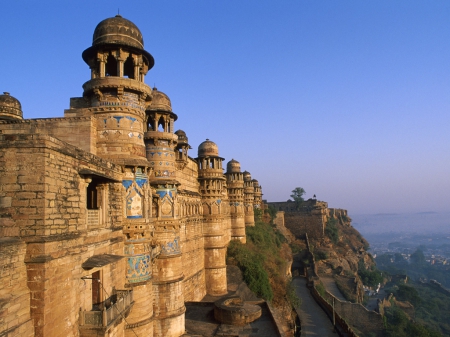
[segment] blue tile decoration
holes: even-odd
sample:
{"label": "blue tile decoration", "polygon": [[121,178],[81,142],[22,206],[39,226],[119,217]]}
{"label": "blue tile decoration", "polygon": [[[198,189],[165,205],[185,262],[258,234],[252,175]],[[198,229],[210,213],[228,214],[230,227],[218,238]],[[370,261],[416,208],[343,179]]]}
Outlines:
{"label": "blue tile decoration", "polygon": [[135,174],[135,178],[132,180],[129,179],[121,181],[126,190],[125,196],[126,198],[126,216],[131,219],[136,218],[142,218],[143,206],[143,197],[144,193],[143,191],[144,185],[148,184],[148,178],[141,168],[137,168]]}
{"label": "blue tile decoration", "polygon": [[151,258],[150,254],[142,254],[128,257],[127,266],[127,279],[129,283],[136,283],[145,281],[151,278]]}
{"label": "blue tile decoration", "polygon": [[123,180],[122,183],[126,190],[130,187],[133,182],[133,180]]}
{"label": "blue tile decoration", "polygon": [[178,235],[177,237],[175,237],[173,241],[170,242],[170,241],[162,245],[161,246],[161,255],[169,256],[172,255],[180,254],[181,252],[181,250],[179,245],[179,241],[180,239]]}
{"label": "blue tile decoration", "polygon": [[173,196],[172,191],[167,189],[168,190],[158,190],[156,193],[160,196],[161,200],[167,193],[172,199]]}
{"label": "blue tile decoration", "polygon": [[118,124],[120,123],[120,120],[124,117],[120,116],[114,116],[112,117],[116,119]]}

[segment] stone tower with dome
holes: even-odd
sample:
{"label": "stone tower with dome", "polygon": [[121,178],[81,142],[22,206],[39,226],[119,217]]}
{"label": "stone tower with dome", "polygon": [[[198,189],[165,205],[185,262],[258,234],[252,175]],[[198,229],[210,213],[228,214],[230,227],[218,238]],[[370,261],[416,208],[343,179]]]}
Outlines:
{"label": "stone tower with dome", "polygon": [[245,170],[243,174],[244,182],[244,201],[245,221],[245,225],[248,226],[255,226],[254,211],[254,195],[255,191],[251,177],[251,176],[250,172],[246,171]]}
{"label": "stone tower with dome", "polygon": [[252,226],[253,207],[260,207],[262,194],[259,185],[247,172],[241,173],[239,162],[229,161],[225,175],[217,144],[209,140],[199,144],[197,158],[189,156],[190,147],[186,131],[174,131],[177,118],[168,95],[145,84],[145,77],[154,64],[153,56],[144,49],[143,35],[134,23],[118,15],[100,22],[94,30],[92,45],[81,54],[90,70],[90,79],[84,83],[81,97],[72,98],[62,118],[24,119],[20,101],[6,92],[0,96],[0,266],[0,294],[8,294],[8,301],[15,304],[6,313],[6,321],[13,322],[8,331],[21,336],[81,336],[151,336],[178,337],[185,333],[185,301],[201,301],[206,295],[219,296],[227,293],[226,264],[226,250],[231,239],[245,241],[245,225]]}
{"label": "stone tower with dome", "polygon": [[233,159],[227,163],[227,169],[226,173],[228,193],[230,202],[231,228],[231,238],[234,240],[238,240],[244,243],[246,242],[245,227],[244,197],[244,177],[241,171],[239,162]]}

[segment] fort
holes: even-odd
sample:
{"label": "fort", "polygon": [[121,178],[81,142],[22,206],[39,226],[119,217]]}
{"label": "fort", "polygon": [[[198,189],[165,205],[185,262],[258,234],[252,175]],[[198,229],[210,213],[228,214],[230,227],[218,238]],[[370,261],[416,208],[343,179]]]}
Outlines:
{"label": "fort", "polygon": [[350,225],[351,220],[348,215],[345,209],[328,208],[328,203],[314,199],[309,199],[300,204],[298,208],[297,205],[292,199],[285,202],[268,202],[267,205],[273,207],[278,211],[278,215],[276,221],[280,221],[279,225],[286,226],[295,236],[300,237],[304,236],[307,232],[310,238],[317,239],[323,238],[325,234],[325,230],[328,219],[335,219],[344,225]]}
{"label": "fort", "polygon": [[245,226],[254,226],[254,208],[261,208],[262,192],[259,183],[233,159],[225,165],[217,145],[208,139],[199,145],[194,159],[191,155],[188,137],[184,131],[175,129],[176,115],[166,94],[144,83],[145,76],[155,63],[152,55],[145,50],[141,31],[130,21],[118,15],[101,21],[94,30],[92,45],[81,54],[90,71],[90,78],[83,85],[82,97],[71,98],[62,118],[24,119],[20,101],[5,91],[0,98],[0,334],[8,336],[82,336],[181,336],[185,330],[185,302],[201,300],[205,295],[218,296],[227,293],[226,265],[225,258],[228,243],[233,239],[246,243]]}

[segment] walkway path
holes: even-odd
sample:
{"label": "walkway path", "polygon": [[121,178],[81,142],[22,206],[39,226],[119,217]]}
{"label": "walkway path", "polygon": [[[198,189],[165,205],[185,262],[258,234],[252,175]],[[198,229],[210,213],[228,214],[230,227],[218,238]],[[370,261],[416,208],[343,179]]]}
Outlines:
{"label": "walkway path", "polygon": [[337,337],[338,335],[334,333],[332,324],[328,317],[311,295],[308,288],[306,286],[306,279],[303,277],[296,277],[292,280],[297,294],[301,299],[301,305],[299,311],[302,329],[302,337],[306,336],[325,337]]}
{"label": "walkway path", "polygon": [[345,302],[346,301],[347,301],[338,288],[336,284],[334,279],[331,277],[320,277],[320,279],[322,282],[326,290],[333,295],[338,299]]}

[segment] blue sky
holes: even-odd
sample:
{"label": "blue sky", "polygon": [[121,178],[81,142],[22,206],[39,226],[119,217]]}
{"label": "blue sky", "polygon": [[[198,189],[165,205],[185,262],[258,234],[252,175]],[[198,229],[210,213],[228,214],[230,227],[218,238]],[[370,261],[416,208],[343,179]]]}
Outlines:
{"label": "blue sky", "polygon": [[288,200],[291,190],[298,186],[305,188],[307,198],[314,194],[332,207],[349,209],[350,214],[398,212],[450,211],[450,1],[382,1],[317,1],[199,1],[14,1],[3,2],[0,24],[2,34],[0,91],[8,91],[22,102],[25,118],[61,117],[71,97],[81,96],[83,83],[89,80],[90,72],[80,53],[91,45],[93,31],[100,21],[117,13],[134,22],[143,32],[145,47],[155,58],[155,65],[146,78],[146,83],[168,94],[178,118],[174,128],[186,131],[192,148],[190,155],[195,158],[198,145],[207,138],[217,143],[221,155],[228,161],[234,158],[259,181],[263,188],[264,198],[270,201]]}

